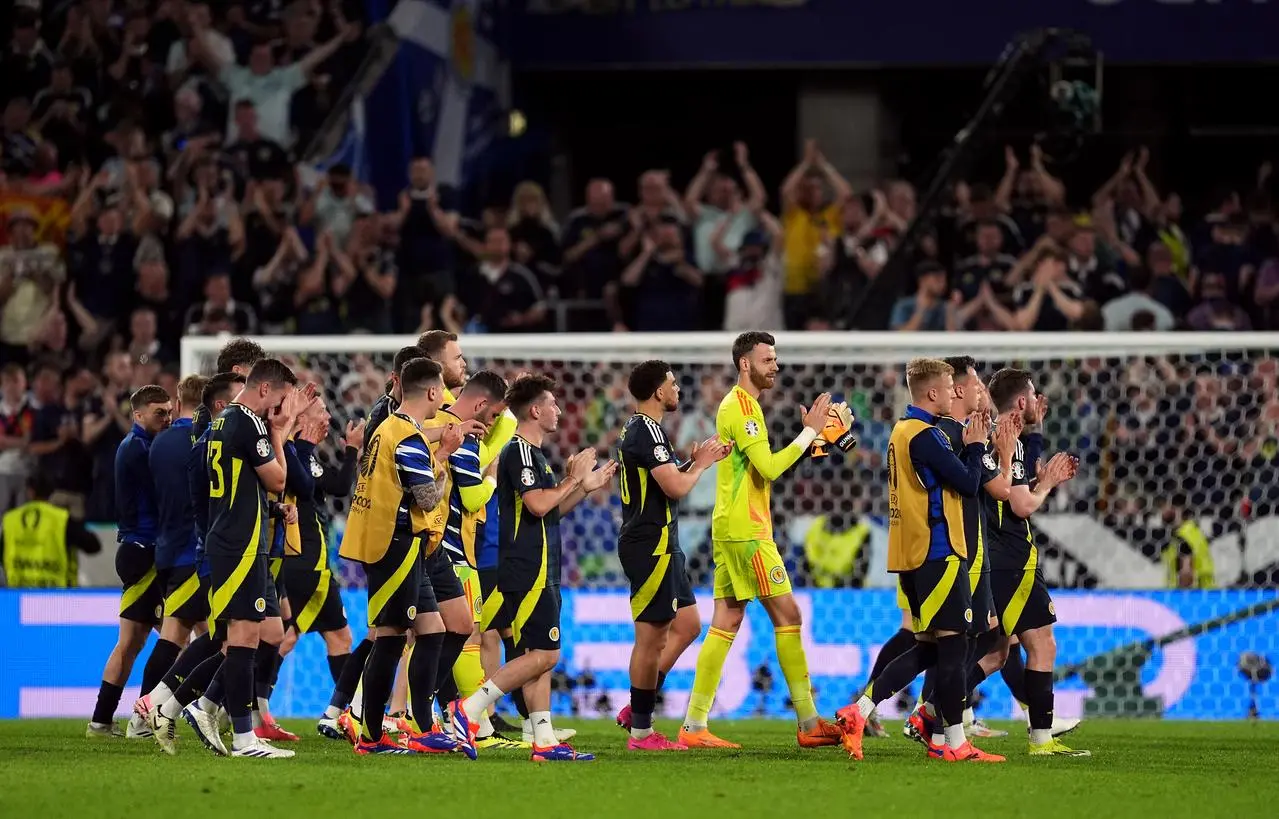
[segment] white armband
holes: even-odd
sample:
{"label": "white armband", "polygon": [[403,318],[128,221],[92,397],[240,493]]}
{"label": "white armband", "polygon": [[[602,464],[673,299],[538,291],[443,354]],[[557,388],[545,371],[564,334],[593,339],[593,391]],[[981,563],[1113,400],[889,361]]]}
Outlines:
{"label": "white armband", "polygon": [[802,449],[806,449],[814,440],[818,433],[814,430],[806,426],[802,430],[791,443],[798,446]]}

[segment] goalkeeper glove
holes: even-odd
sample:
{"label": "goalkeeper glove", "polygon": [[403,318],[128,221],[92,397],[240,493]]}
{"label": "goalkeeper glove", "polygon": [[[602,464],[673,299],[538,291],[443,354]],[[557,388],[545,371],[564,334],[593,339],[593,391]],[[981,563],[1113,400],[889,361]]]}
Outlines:
{"label": "goalkeeper glove", "polygon": [[853,422],[853,417],[851,411],[845,402],[831,404],[829,409],[826,424],[813,444],[810,453],[813,458],[825,457],[828,453],[829,446],[833,445],[845,452],[850,452],[857,444],[857,440],[851,430]]}

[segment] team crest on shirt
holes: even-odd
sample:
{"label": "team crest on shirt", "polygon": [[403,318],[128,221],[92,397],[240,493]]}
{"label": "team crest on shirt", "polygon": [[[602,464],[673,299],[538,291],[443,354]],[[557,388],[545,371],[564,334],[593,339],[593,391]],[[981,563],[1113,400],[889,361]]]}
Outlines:
{"label": "team crest on shirt", "polygon": [[745,423],[744,428],[746,435],[750,437],[754,437],[759,434],[760,429],[758,423],[752,419],[748,419]]}
{"label": "team crest on shirt", "polygon": [[964,613],[964,618],[967,623],[971,623],[973,618],[973,612],[971,608],[967,608]]}
{"label": "team crest on shirt", "polygon": [[997,464],[992,454],[988,453],[983,456],[982,462],[986,469],[991,470],[997,469]]}
{"label": "team crest on shirt", "polygon": [[532,468],[525,467],[521,470],[520,479],[522,485],[529,487],[533,486],[535,482],[535,474]]}
{"label": "team crest on shirt", "polygon": [[1048,606],[1048,610],[1049,614],[1055,617],[1055,607],[1054,603],[1050,599]]}
{"label": "team crest on shirt", "polygon": [[654,448],[653,454],[656,461],[663,463],[669,461],[671,455],[665,446],[659,445]]}
{"label": "team crest on shirt", "polygon": [[163,604],[158,604],[155,608],[155,617],[158,619],[162,619],[163,613]]}
{"label": "team crest on shirt", "polygon": [[264,438],[260,438],[256,444],[256,450],[258,455],[263,458],[268,458],[271,454],[271,444]]}
{"label": "team crest on shirt", "polygon": [[310,461],[310,469],[311,475],[315,478],[321,478],[324,474],[324,469],[314,456],[311,456]]}
{"label": "team crest on shirt", "polygon": [[482,597],[476,596],[473,602],[473,611],[475,616],[481,616],[483,609],[483,602]]}
{"label": "team crest on shirt", "polygon": [[416,606],[409,606],[406,611],[407,617],[410,621],[411,620],[415,619],[417,612]]}
{"label": "team crest on shirt", "polygon": [[255,610],[260,613],[265,612],[266,604],[264,598],[260,597],[255,600],[254,605]]}
{"label": "team crest on shirt", "polygon": [[677,598],[673,598],[671,602],[672,610],[673,612],[677,612],[679,607],[679,602]]}
{"label": "team crest on shirt", "polygon": [[548,635],[550,640],[553,642],[558,642],[560,638],[560,628],[553,626],[550,630]]}
{"label": "team crest on shirt", "polygon": [[769,572],[769,578],[772,583],[776,585],[784,584],[786,580],[786,573],[784,568],[780,566],[773,566]]}
{"label": "team crest on shirt", "polygon": [[1024,464],[1020,462],[1014,462],[1012,466],[1012,474],[1015,479],[1024,479],[1025,475],[1025,471]]}

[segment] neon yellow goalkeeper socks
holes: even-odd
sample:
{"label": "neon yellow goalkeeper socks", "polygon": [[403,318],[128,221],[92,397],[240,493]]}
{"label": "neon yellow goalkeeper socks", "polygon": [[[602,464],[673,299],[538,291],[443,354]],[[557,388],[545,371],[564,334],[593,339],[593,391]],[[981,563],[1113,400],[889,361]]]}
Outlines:
{"label": "neon yellow goalkeeper socks", "polygon": [[454,679],[460,696],[464,699],[474,693],[484,681],[485,677],[481,661],[480,644],[468,644],[463,646],[462,651],[455,663],[453,670]]}
{"label": "neon yellow goalkeeper socks", "polygon": [[779,663],[785,679],[796,716],[801,726],[811,726],[817,720],[817,713],[812,695],[808,667],[801,636],[801,626],[779,626],[775,630],[776,651]]}
{"label": "neon yellow goalkeeper socks", "polygon": [[684,725],[692,729],[700,729],[706,726],[709,715],[721,677],[723,667],[736,633],[710,627],[699,653],[694,680]]}

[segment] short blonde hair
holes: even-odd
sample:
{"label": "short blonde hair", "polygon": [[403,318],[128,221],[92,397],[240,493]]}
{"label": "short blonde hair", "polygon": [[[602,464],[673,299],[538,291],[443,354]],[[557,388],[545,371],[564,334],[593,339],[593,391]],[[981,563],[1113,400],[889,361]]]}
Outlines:
{"label": "short blonde hair", "polygon": [[948,375],[954,375],[953,367],[941,359],[923,358],[916,358],[908,362],[906,369],[907,386],[913,398],[917,397],[931,387],[936,379]]}
{"label": "short blonde hair", "polygon": [[201,375],[194,374],[184,377],[177,386],[178,398],[184,408],[193,409],[201,404],[204,390],[208,383],[209,379]]}

